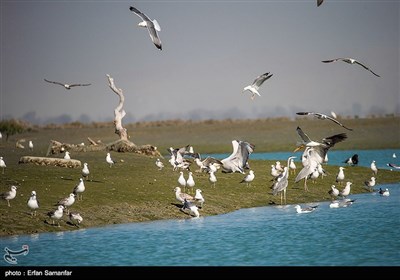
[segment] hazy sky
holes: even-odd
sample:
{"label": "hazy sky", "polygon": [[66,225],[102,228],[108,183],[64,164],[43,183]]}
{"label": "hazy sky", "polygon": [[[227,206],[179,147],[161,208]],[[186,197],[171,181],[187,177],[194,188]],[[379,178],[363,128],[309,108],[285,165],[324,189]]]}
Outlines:
{"label": "hazy sky", "polygon": [[[400,1],[369,1],[327,0],[318,8],[315,0],[305,1],[64,1],[37,1],[1,0],[1,31],[0,118],[31,116],[31,121],[50,119],[67,113],[74,121],[86,115],[93,121],[111,120],[119,98],[109,89],[106,74],[110,74],[118,87],[124,90],[127,119],[140,121],[179,118],[188,119],[253,118],[279,116],[293,117],[300,110],[363,116],[373,113],[399,113],[400,104],[399,79]],[[128,9],[131,4],[161,24],[160,36],[163,46],[162,52],[153,45],[146,29],[136,26],[141,20]],[[242,93],[243,88],[254,81],[255,77],[267,71],[274,75],[260,87],[260,96],[251,101],[249,92]],[[340,62],[325,64],[320,61],[338,57],[352,57],[364,63],[381,76],[377,77],[361,67]],[[69,83],[92,83],[90,87],[77,87],[68,91],[57,85],[46,83],[43,78]]]}

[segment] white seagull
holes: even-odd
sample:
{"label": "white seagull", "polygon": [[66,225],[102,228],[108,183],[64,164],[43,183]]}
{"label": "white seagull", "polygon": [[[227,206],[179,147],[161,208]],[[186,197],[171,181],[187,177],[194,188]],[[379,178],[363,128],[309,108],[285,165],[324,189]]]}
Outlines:
{"label": "white seagull", "polygon": [[217,183],[217,177],[216,179],[215,173],[214,171],[210,171],[209,174],[209,180],[213,187],[215,187],[216,181]]}
{"label": "white seagull", "polygon": [[349,182],[349,180],[346,184],[345,188],[341,191],[339,192],[339,196],[343,197],[344,198],[345,198],[350,194],[352,182]]}
{"label": "white seagull", "polygon": [[62,205],[65,209],[67,212],[68,213],[69,213],[68,209],[66,208],[72,206],[73,203],[74,205],[75,199],[75,195],[74,193],[70,193],[68,197],[62,199],[55,205]]}
{"label": "white seagull", "polygon": [[252,93],[251,98],[253,100],[255,96],[256,95],[261,96],[258,91],[260,86],[268,79],[273,75],[268,72],[259,76],[254,80],[252,84],[245,87],[244,88],[242,92],[244,92],[247,90],[248,90]]}
{"label": "white seagull", "polygon": [[378,169],[376,165],[376,161],[374,160],[373,160],[370,165],[371,171],[372,169],[373,175],[374,175],[376,176],[378,172],[379,169]]}
{"label": "white seagull", "polygon": [[8,205],[10,208],[10,202],[8,202],[16,197],[16,193],[17,187],[13,185],[12,185],[10,189],[11,190],[0,194],[0,198],[7,200]]}
{"label": "white seagull", "polygon": [[193,190],[194,186],[195,186],[195,182],[193,177],[193,173],[191,172],[189,172],[188,175],[188,179],[186,181],[186,186],[189,187],[189,190]]}
{"label": "white seagull", "polygon": [[191,195],[181,192],[181,188],[179,187],[175,187],[174,189],[176,200],[177,200],[182,203],[184,203],[185,198],[187,200],[194,201],[194,199]]}
{"label": "white seagull", "polygon": [[384,190],[380,188],[379,190],[379,194],[382,196],[390,196],[390,193],[387,187],[385,190]]}
{"label": "white seagull", "polygon": [[28,144],[29,149],[32,151],[33,151],[33,146],[34,148],[33,144],[34,143],[30,140]]}
{"label": "white seagull", "polygon": [[254,180],[255,176],[254,171],[252,170],[250,170],[248,174],[242,179],[240,183],[246,183],[247,187],[250,186],[252,181]]}
{"label": "white seagull", "polygon": [[40,208],[39,207],[39,200],[37,199],[36,192],[32,190],[30,198],[27,201],[27,206],[32,210],[31,214],[32,216],[36,216],[36,209]]}
{"label": "white seagull", "polygon": [[6,164],[4,160],[3,161],[3,157],[0,156],[0,166],[2,169],[2,174],[4,174],[4,171],[6,167]]}
{"label": "white seagull", "polygon": [[299,205],[296,205],[295,208],[297,213],[301,214],[302,213],[310,213],[314,211],[315,211],[318,206],[319,205],[311,206],[303,208]]}
{"label": "white seagull", "polygon": [[158,158],[157,157],[155,164],[158,168],[158,170],[162,170],[164,167],[164,165],[162,161]]}
{"label": "white seagull", "polygon": [[184,204],[182,208],[181,207],[181,211],[185,211],[183,210],[188,209],[190,210],[190,215],[194,215],[195,218],[199,218],[200,214],[199,215],[198,207],[191,201],[186,200],[188,199],[184,199]]}
{"label": "white seagull", "polygon": [[85,161],[82,171],[82,176],[88,180],[88,177],[90,173],[88,166],[88,165]]}
{"label": "white seagull", "polygon": [[156,19],[152,20],[146,15],[134,7],[130,5],[130,11],[131,11],[141,18],[142,20],[138,25],[138,26],[147,28],[151,39],[154,44],[157,48],[157,49],[162,50],[162,46],[161,41],[158,35],[157,31],[160,32],[161,28]]}
{"label": "white seagull", "polygon": [[[79,183],[75,186],[73,190],[73,194],[77,197],[77,200],[83,200],[83,196],[82,193],[85,191],[85,187],[84,183],[83,178],[80,178],[79,181]],[[81,194],[80,197],[79,198],[79,194]]]}
{"label": "white seagull", "polygon": [[200,189],[196,189],[195,197],[194,198],[197,204],[198,203],[200,204],[199,208],[202,208],[205,201],[204,197],[202,195],[202,190]]}
{"label": "white seagull", "polygon": [[400,169],[400,166],[392,163],[389,163],[386,165],[395,169]]}
{"label": "white seagull", "polygon": [[60,85],[64,87],[65,89],[69,90],[73,87],[80,86],[88,86],[92,85],[90,83],[80,84],[81,83],[73,84],[69,84],[60,82],[52,81],[45,79],[44,79],[46,82]]}
{"label": "white seagull", "polygon": [[332,185],[331,188],[332,189],[328,191],[328,193],[332,198],[336,198],[339,194],[339,190],[337,189],[335,185]]}
{"label": "white seagull", "polygon": [[[60,204],[56,210],[53,210],[47,213],[47,217],[48,216],[52,219],[52,223],[54,226],[54,219],[59,220],[62,218],[63,214],[64,206],[61,205]],[[60,225],[58,221],[57,220],[58,225],[59,228],[60,226]]]}
{"label": "white seagull", "polygon": [[376,182],[376,178],[372,176],[370,179],[371,180],[366,180],[364,183],[365,187],[371,192],[373,191],[373,187],[375,186]]}
{"label": "white seagull", "polygon": [[331,117],[325,114],[314,112],[298,112],[295,114],[300,115],[312,115],[319,119],[324,120],[326,119],[331,121],[339,125],[348,130],[352,131],[354,129],[349,128],[345,126],[334,118]]}
{"label": "white seagull", "polygon": [[325,63],[329,63],[338,61],[342,61],[347,63],[350,64],[357,64],[361,66],[365,69],[369,71],[375,75],[375,76],[380,77],[379,75],[374,72],[368,67],[355,59],[351,58],[334,58],[336,59],[325,60],[321,62]]}
{"label": "white seagull", "polygon": [[66,151],[64,157],[64,159],[69,160],[71,159],[70,154],[68,151]]}
{"label": "white seagull", "polygon": [[245,175],[244,168],[249,169],[248,161],[250,154],[254,151],[255,145],[249,143],[244,141],[234,140],[232,142],[233,150],[232,154],[226,158],[221,160],[222,166],[222,172],[227,173],[235,172],[239,172]]}
{"label": "white seagull", "polygon": [[110,165],[110,169],[115,163],[112,159],[110,153],[108,152],[106,156],[106,162]]}
{"label": "white seagull", "polygon": [[69,218],[72,224],[74,224],[77,228],[82,223],[83,219],[81,215],[79,214],[81,213],[75,212],[70,212],[69,214]]}

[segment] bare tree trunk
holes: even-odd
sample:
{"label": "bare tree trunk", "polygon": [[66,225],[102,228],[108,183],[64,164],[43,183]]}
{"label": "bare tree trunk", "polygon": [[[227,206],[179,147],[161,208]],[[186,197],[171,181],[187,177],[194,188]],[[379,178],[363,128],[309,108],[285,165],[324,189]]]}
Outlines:
{"label": "bare tree trunk", "polygon": [[114,92],[119,96],[120,100],[118,105],[114,110],[115,119],[114,120],[115,129],[115,133],[119,135],[120,139],[121,140],[125,141],[129,141],[128,138],[127,129],[122,126],[122,119],[126,114],[125,110],[123,108],[124,101],[124,97],[122,89],[116,87],[114,83],[114,79],[109,75],[107,74],[108,79],[109,83],[109,86],[113,92]]}

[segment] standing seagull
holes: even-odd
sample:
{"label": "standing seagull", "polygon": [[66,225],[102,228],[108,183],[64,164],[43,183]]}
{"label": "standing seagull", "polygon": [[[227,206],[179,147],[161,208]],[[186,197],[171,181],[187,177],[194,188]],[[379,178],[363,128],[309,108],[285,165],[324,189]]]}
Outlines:
{"label": "standing seagull", "polygon": [[273,75],[268,72],[257,77],[252,84],[245,87],[242,92],[244,92],[247,90],[248,90],[252,93],[251,97],[252,101],[257,93],[258,96],[261,96],[258,91],[259,87],[268,79]]}
{"label": "standing seagull", "polygon": [[88,165],[85,161],[84,166],[82,170],[82,176],[88,180],[88,177],[90,173],[88,166]]}
{"label": "standing seagull", "polygon": [[321,61],[324,63],[329,63],[338,61],[342,61],[351,64],[357,64],[361,66],[375,75],[375,76],[380,77],[379,75],[374,72],[369,68],[360,62],[352,58],[336,58],[334,59]]}
{"label": "standing seagull", "polygon": [[110,165],[110,169],[115,163],[112,159],[110,153],[108,152],[106,156],[106,162]]}
{"label": "standing seagull", "polygon": [[254,172],[255,171],[251,170],[249,172],[249,174],[248,174],[242,179],[240,183],[246,183],[247,186],[250,186],[252,181],[254,180],[255,176]]}
{"label": "standing seagull", "polygon": [[7,200],[8,205],[10,208],[10,202],[8,202],[16,197],[16,193],[17,187],[13,185],[12,184],[10,191],[5,192],[0,194],[0,198]]}
{"label": "standing seagull", "polygon": [[372,171],[374,176],[376,176],[378,172],[379,169],[378,169],[376,165],[376,162],[377,161],[373,160],[370,165],[370,167]]}
{"label": "standing seagull", "polygon": [[65,89],[69,90],[73,87],[80,86],[88,86],[92,85],[90,83],[82,84],[70,84],[53,81],[49,81],[51,80],[44,79],[46,82],[60,85],[64,87]]}
{"label": "standing seagull", "polygon": [[[77,197],[77,200],[83,200],[83,196],[82,194],[85,190],[85,186],[84,183],[83,178],[80,178],[79,181],[79,183],[75,186],[73,190],[73,194]],[[81,195],[79,196],[80,193]]]}
{"label": "standing seagull", "polygon": [[32,190],[31,195],[27,202],[28,207],[32,210],[31,214],[32,216],[36,216],[36,209],[40,208],[39,207],[39,201],[36,196],[36,192]]}
{"label": "standing seagull", "polygon": [[66,151],[64,157],[64,159],[69,160],[71,159],[70,154],[68,151]]}
{"label": "standing seagull", "polygon": [[332,121],[337,124],[343,127],[348,130],[352,131],[354,129],[349,128],[345,126],[334,118],[331,117],[325,114],[313,112],[298,112],[295,114],[300,115],[313,115],[319,119],[323,120],[327,119]]}
{"label": "standing seagull", "polygon": [[158,168],[158,170],[162,170],[164,166],[163,162],[158,158],[157,158],[155,163]]}
{"label": "standing seagull", "polygon": [[30,140],[28,145],[30,150],[33,151],[33,146],[34,148],[33,144],[34,143]]}
{"label": "standing seagull", "polygon": [[2,174],[4,174],[4,171],[6,167],[6,164],[4,160],[3,161],[3,157],[0,156],[0,166],[2,169]]}
{"label": "standing seagull", "polygon": [[152,20],[147,16],[143,13],[134,7],[130,5],[130,11],[131,11],[141,18],[142,20],[138,25],[138,26],[143,27],[147,27],[150,37],[155,46],[160,50],[162,50],[162,46],[161,41],[158,35],[157,31],[160,32],[161,30],[160,26],[157,21],[156,19]]}

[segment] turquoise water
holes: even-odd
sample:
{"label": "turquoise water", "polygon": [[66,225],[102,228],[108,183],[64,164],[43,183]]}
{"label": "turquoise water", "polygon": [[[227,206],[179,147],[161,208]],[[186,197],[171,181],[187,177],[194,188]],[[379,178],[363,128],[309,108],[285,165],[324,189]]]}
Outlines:
{"label": "turquoise water", "polygon": [[[317,210],[309,214],[297,214],[293,205],[283,206],[271,206],[243,209],[228,214],[192,219],[171,220],[126,224],[64,232],[14,236],[0,238],[0,250],[3,254],[0,259],[0,266],[185,266],[400,266],[400,171],[394,171],[399,173],[399,183],[395,184],[374,186],[390,189],[390,197],[383,197],[375,193],[353,195],[349,196],[357,201],[348,208],[331,209],[328,202],[319,203]],[[359,151],[360,165],[369,166],[370,160],[374,159],[383,166],[387,162],[399,163],[400,151],[392,150],[379,151]],[[29,254],[15,256],[18,264],[11,264],[5,261],[5,248],[15,251],[21,250],[24,244],[29,246]],[[336,155],[332,150],[329,154],[329,164],[335,165],[336,158],[349,157],[357,151],[342,151]],[[286,159],[287,155],[274,154],[265,154],[261,159]],[[394,152],[399,156],[395,159],[391,158]],[[260,153],[250,156],[261,157]]]}
{"label": "turquoise water", "polygon": [[[356,200],[354,204],[346,208],[329,208],[329,202],[319,203],[317,210],[308,214],[297,214],[293,205],[260,207],[240,210],[228,214],[192,219],[172,220],[127,224],[65,232],[15,236],[0,239],[2,247],[18,250],[26,243],[29,247],[29,254],[17,256],[18,265],[27,266],[205,266],[391,266],[400,266],[400,184],[380,186],[389,188],[391,195],[387,198],[375,193],[354,195],[350,197]],[[1,266],[10,264],[1,259]]]}

